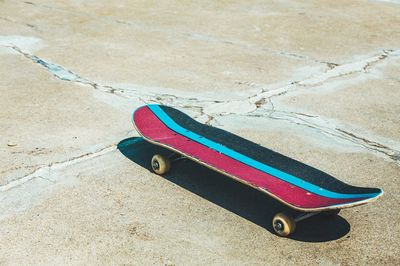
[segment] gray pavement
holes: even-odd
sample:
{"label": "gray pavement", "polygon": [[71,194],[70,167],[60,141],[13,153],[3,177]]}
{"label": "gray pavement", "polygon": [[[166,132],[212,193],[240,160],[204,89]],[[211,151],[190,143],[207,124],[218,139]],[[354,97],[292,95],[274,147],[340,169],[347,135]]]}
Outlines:
{"label": "gray pavement", "polygon": [[[22,1],[0,0],[0,265],[205,265],[366,265],[399,265],[400,204],[400,8],[399,1],[168,1],[54,1],[42,0]],[[293,158],[313,166],[351,184],[383,188],[386,194],[375,203],[344,210],[333,220],[314,217],[300,224],[291,239],[275,236],[270,225],[271,216],[286,208],[262,194],[190,162],[183,162],[164,178],[150,173],[148,162],[156,148],[139,139],[130,122],[132,110],[144,103],[160,103],[176,107],[202,122],[225,129]]]}

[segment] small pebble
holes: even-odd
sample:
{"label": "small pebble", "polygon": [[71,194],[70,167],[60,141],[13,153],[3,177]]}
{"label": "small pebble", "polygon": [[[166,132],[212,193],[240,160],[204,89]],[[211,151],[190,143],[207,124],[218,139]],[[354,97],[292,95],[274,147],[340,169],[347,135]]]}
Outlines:
{"label": "small pebble", "polygon": [[12,142],[9,142],[8,141],[7,146],[12,147],[17,146],[17,144]]}

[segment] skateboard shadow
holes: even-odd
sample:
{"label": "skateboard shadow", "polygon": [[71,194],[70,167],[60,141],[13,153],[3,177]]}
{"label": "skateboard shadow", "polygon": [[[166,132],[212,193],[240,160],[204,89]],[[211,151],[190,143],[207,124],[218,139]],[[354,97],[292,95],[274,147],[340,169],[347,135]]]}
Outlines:
{"label": "skateboard shadow", "polygon": [[[162,177],[226,209],[264,228],[273,234],[274,232],[271,224],[273,216],[277,213],[283,211],[295,214],[298,214],[283,204],[261,192],[216,172],[190,160],[183,160],[175,163],[180,167],[173,167],[169,173]],[[346,235],[350,230],[350,224],[343,218],[339,216],[328,218],[317,215],[296,224],[296,231],[289,237],[292,239],[307,242],[324,242],[338,239]],[[153,155],[157,153],[167,155],[171,153],[171,151],[143,140],[142,138],[129,138],[121,141],[118,145],[118,150],[129,159],[139,165],[151,171],[150,162]]]}

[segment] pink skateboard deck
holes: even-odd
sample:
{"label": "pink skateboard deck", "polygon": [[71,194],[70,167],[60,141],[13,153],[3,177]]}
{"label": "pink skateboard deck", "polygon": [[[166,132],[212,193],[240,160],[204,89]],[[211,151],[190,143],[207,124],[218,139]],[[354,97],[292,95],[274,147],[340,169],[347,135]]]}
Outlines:
{"label": "pink skateboard deck", "polygon": [[247,140],[226,131],[200,123],[174,108],[160,105],[148,105],[138,108],[133,115],[133,122],[139,134],[146,140],[154,144],[162,146],[172,151],[263,192],[294,209],[304,212],[318,212],[346,208],[364,204],[376,199],[383,194],[383,190],[376,188],[357,187],[342,182],[328,174]]}

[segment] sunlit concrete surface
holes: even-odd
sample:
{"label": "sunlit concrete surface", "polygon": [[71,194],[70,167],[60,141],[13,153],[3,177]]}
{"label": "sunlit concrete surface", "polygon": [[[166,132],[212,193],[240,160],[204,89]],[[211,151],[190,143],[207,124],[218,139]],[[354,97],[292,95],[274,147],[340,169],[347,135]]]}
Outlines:
{"label": "sunlit concrete surface", "polygon": [[[341,265],[362,264],[399,265],[400,213],[400,31],[400,1],[182,1],[22,1],[0,0],[0,265],[62,264],[77,265],[122,264],[153,265],[267,265]],[[356,185],[382,188],[385,192],[382,198],[371,204],[344,210],[333,220],[317,217],[301,222],[291,238],[280,238],[274,234],[270,224],[272,216],[286,208],[262,194],[190,162],[181,162],[164,178],[149,172],[149,159],[158,149],[141,140],[131,124],[132,110],[145,103],[157,103],[169,105],[188,113],[199,121],[227,130],[324,171],[346,182]]]}

